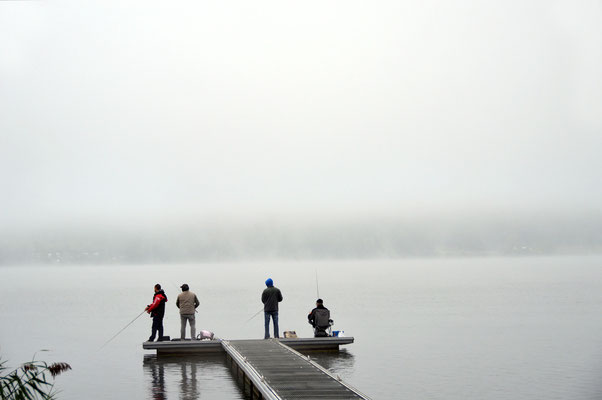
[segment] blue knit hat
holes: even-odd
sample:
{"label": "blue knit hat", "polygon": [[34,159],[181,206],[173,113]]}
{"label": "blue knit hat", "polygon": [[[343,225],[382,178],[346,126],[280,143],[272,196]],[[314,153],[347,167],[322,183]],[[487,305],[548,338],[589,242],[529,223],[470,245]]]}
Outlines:
{"label": "blue knit hat", "polygon": [[265,282],[266,286],[270,287],[273,286],[273,280],[270,278],[268,278]]}

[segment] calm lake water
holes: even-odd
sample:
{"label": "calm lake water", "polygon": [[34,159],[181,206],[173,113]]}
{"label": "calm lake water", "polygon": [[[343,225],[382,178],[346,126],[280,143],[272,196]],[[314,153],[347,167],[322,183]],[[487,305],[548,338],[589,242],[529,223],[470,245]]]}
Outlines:
{"label": "calm lake water", "polygon": [[262,338],[262,315],[244,323],[261,308],[260,297],[266,277],[272,277],[285,296],[280,311],[280,330],[296,330],[300,336],[310,336],[312,331],[305,318],[316,299],[316,269],[319,277],[319,291],[335,322],[335,327],[357,340],[338,354],[320,354],[317,361],[375,399],[513,399],[602,399],[602,256],[526,258],[412,259],[390,261],[318,262],[289,262],[128,266],[40,266],[0,267],[0,355],[12,366],[35,357],[49,361],[67,361],[74,369],[56,379],[60,399],[243,399],[221,357],[207,358],[190,357],[158,359],[140,345],[150,334],[151,319],[143,315],[101,351],[102,344],[140,313],[151,300],[155,282],[163,284],[169,299],[165,321],[166,334],[176,337],[179,333],[179,319],[175,302],[180,283],[188,283],[201,301],[196,328],[213,330],[221,338]]}

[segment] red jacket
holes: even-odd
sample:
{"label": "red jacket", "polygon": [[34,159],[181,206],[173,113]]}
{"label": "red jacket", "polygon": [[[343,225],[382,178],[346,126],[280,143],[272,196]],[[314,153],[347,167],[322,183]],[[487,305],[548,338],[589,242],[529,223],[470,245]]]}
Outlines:
{"label": "red jacket", "polygon": [[165,302],[167,302],[167,298],[163,290],[155,293],[153,299],[153,303],[149,305],[147,311],[150,312],[152,316],[158,315],[163,316],[165,311]]}

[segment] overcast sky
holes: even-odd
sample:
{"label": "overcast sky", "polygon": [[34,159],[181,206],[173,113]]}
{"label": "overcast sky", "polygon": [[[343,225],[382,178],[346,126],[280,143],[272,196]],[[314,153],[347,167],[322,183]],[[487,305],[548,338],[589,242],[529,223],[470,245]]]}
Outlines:
{"label": "overcast sky", "polygon": [[45,221],[103,220],[139,217],[152,219],[218,215],[247,217],[274,214],[310,216],[338,213],[368,216],[377,214],[452,213],[458,210],[547,210],[563,213],[599,211],[602,198],[602,3],[598,1],[345,1],[285,2],[112,2],[0,1],[0,221],[5,229]]}

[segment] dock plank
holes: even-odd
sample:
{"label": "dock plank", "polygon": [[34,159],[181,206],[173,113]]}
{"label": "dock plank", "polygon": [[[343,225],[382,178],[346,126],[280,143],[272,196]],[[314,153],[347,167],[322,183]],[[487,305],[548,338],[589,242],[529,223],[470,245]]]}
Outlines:
{"label": "dock plank", "polygon": [[267,387],[264,397],[270,399],[285,399],[303,400],[330,399],[334,400],[369,399],[364,394],[342,381],[310,359],[297,352],[278,340],[271,339],[269,340],[245,340],[223,341],[222,344],[227,353],[247,372],[257,385],[266,385]]}

